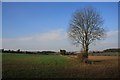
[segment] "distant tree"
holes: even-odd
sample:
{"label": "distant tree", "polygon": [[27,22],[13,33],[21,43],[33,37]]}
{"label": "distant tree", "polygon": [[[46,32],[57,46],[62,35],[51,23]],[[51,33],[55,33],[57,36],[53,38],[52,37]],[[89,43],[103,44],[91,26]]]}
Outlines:
{"label": "distant tree", "polygon": [[20,52],[20,49],[18,49],[17,52]]}
{"label": "distant tree", "polygon": [[66,50],[60,50],[60,54],[65,55],[66,54]]}
{"label": "distant tree", "polygon": [[4,49],[2,49],[2,52],[4,52]]}
{"label": "distant tree", "polygon": [[80,45],[81,43],[82,47],[82,48],[84,52],[83,56],[85,60],[87,57],[88,59],[88,55],[89,45],[96,40],[99,40],[103,38],[105,34],[105,30],[102,28],[103,22],[103,20],[99,13],[93,8],[91,7],[89,8],[87,7],[76,11],[73,15],[72,19],[69,25],[70,25],[70,26],[68,30],[68,35],[70,39],[74,45]]}

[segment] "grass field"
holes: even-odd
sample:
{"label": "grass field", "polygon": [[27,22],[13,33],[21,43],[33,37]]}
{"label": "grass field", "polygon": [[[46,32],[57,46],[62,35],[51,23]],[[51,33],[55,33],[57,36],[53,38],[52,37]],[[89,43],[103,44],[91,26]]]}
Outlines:
{"label": "grass field", "polygon": [[26,54],[3,54],[2,57],[2,74],[3,78],[117,78],[119,74],[118,73],[118,57],[116,56],[89,56],[89,59],[94,61],[94,64],[87,64],[81,63],[74,57],[69,56],[53,55],[44,55]]}

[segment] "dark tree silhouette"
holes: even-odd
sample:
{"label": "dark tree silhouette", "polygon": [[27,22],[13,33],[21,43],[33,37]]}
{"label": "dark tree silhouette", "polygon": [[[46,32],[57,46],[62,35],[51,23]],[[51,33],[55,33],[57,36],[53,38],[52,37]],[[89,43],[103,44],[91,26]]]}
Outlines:
{"label": "dark tree silhouette", "polygon": [[83,55],[84,59],[89,57],[88,56],[89,45],[96,40],[99,40],[103,38],[105,34],[105,30],[102,28],[103,24],[103,20],[99,13],[93,8],[91,7],[89,8],[87,7],[76,11],[73,15],[72,19],[69,25],[70,25],[69,29],[68,30],[68,35],[70,39],[74,45],[80,45],[81,43],[84,54]]}
{"label": "dark tree silhouette", "polygon": [[66,50],[60,50],[60,54],[63,55],[67,54],[66,53]]}

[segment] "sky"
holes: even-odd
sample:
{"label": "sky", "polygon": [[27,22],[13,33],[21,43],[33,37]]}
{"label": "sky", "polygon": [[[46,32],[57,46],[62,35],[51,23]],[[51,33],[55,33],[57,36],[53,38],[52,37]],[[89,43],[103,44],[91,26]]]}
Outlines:
{"label": "sky", "polygon": [[48,1],[53,2],[69,2],[67,1],[72,2],[119,2],[119,0],[2,0],[2,2],[29,2],[27,1],[32,2],[50,2]]}
{"label": "sky", "polygon": [[118,3],[116,2],[3,2],[2,5],[2,48],[7,49],[11,49],[15,50],[19,49],[24,50],[30,50],[34,51],[38,50],[42,51],[43,50],[48,50],[59,51],[60,49],[64,49],[68,51],[77,51],[81,50],[82,47],[81,46],[77,47],[71,44],[71,43],[68,38],[67,33],[67,29],[68,31],[70,21],[74,12],[79,9],[90,6],[90,7],[94,7],[100,14],[102,17],[104,21],[104,25],[103,26],[105,29],[107,33],[107,37],[103,40],[99,41],[95,41],[95,43],[91,44],[89,48],[91,50],[103,50],[109,48],[117,48],[118,46]]}
{"label": "sky", "polygon": [[2,3],[0,1],[0,48],[2,48]]}

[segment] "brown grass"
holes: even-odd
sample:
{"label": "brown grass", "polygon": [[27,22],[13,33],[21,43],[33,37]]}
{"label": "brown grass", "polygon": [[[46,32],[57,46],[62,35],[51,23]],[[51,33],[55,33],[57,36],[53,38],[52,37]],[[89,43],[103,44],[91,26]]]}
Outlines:
{"label": "brown grass", "polygon": [[118,56],[90,56],[87,58],[94,60],[111,60],[118,59]]}
{"label": "brown grass", "polygon": [[[72,56],[72,58],[70,58],[74,60],[70,60],[72,61],[70,62],[74,64],[68,68],[70,68],[71,69],[66,69],[70,71],[68,72],[72,74],[73,73],[75,74],[71,76],[73,77],[88,78],[118,78],[119,76],[118,67],[119,69],[118,65],[118,61],[119,57],[117,56],[89,56],[89,60],[95,61],[94,62],[94,64],[90,64],[80,63],[77,61],[77,58]],[[66,70],[65,72],[67,72]]]}

